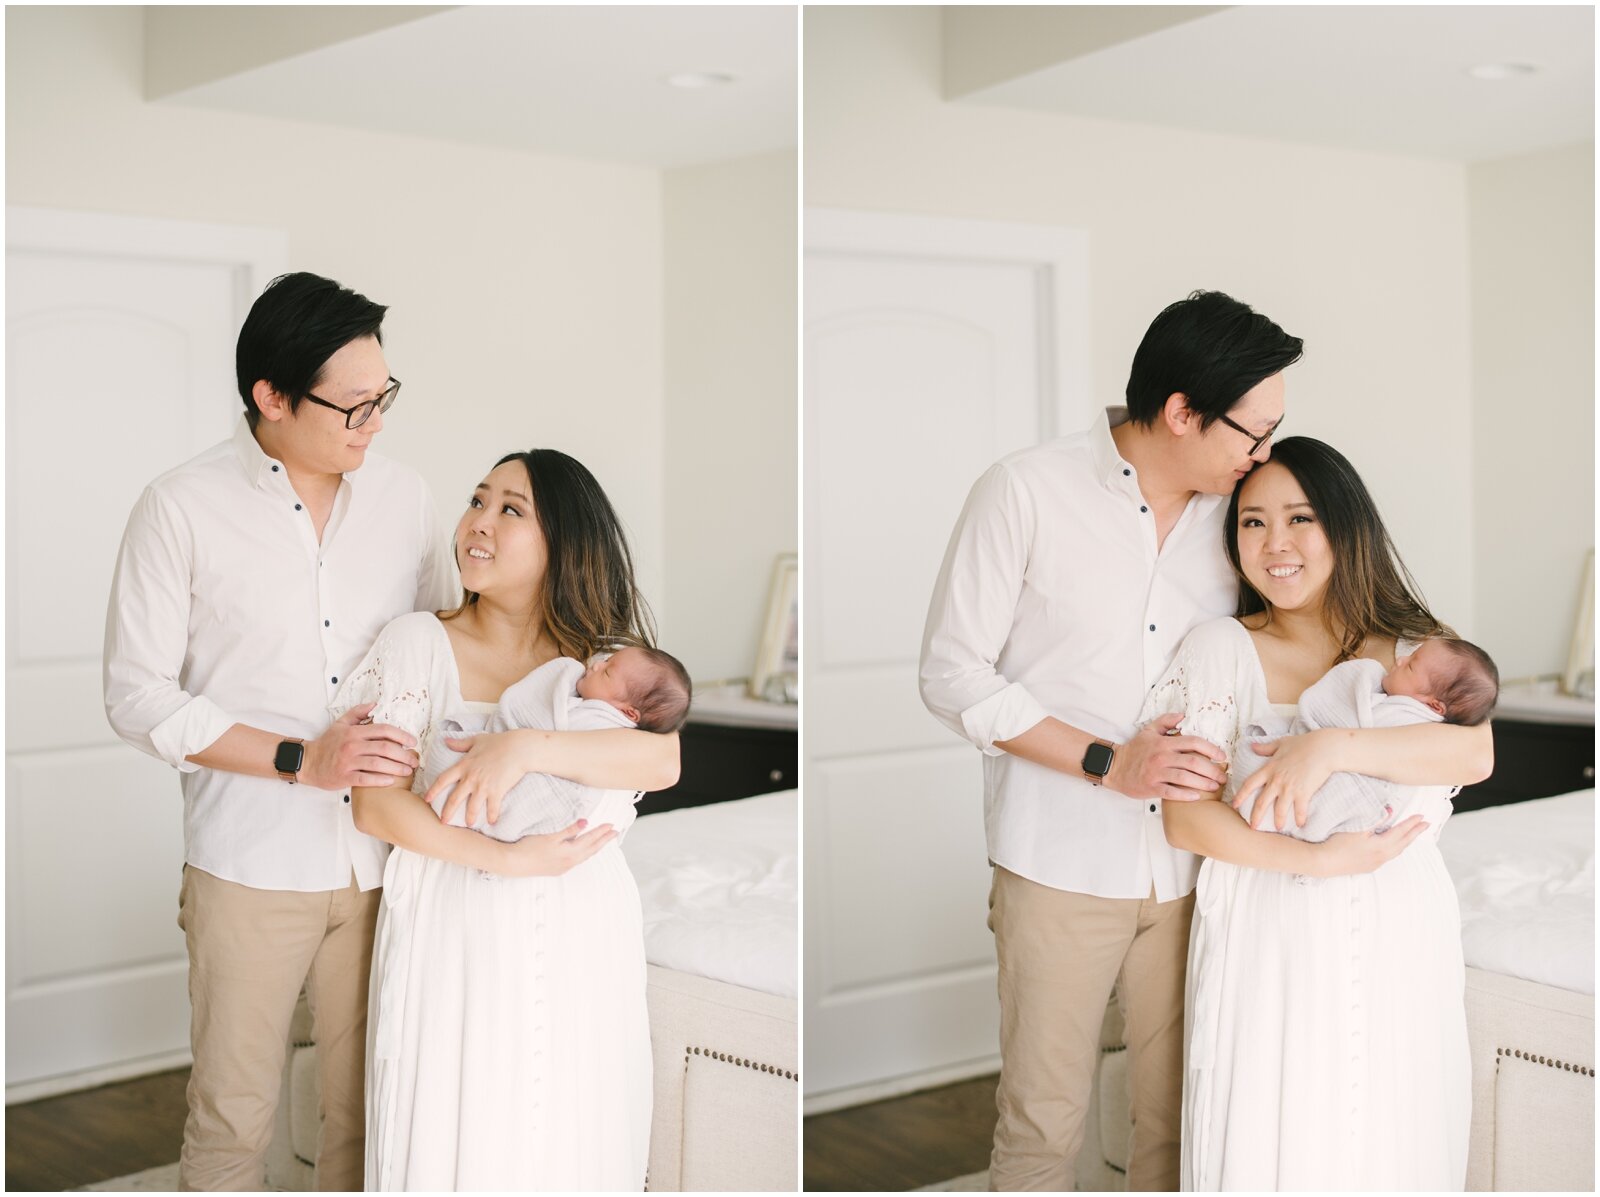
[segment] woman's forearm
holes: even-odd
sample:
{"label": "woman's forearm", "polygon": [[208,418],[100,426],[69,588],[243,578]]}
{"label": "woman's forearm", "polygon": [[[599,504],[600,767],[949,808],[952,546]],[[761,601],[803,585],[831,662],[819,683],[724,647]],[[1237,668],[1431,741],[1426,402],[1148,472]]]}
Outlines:
{"label": "woman's forearm", "polygon": [[676,733],[663,734],[619,728],[576,732],[520,730],[503,734],[517,737],[525,773],[547,773],[599,789],[656,791],[672,787],[679,778],[679,739]]}
{"label": "woman's forearm", "polygon": [[1179,849],[1240,866],[1285,873],[1321,875],[1318,846],[1276,833],[1253,830],[1227,803],[1208,799],[1189,802],[1168,801],[1163,804],[1163,824],[1168,842]]}
{"label": "woman's forearm", "polygon": [[420,796],[401,788],[357,788],[352,789],[352,813],[356,827],[363,832],[413,852],[464,866],[496,873],[506,873],[506,845],[470,829],[450,827],[443,824]]}
{"label": "woman's forearm", "polygon": [[1479,783],[1492,773],[1494,760],[1492,733],[1488,724],[1471,727],[1443,724],[1423,724],[1409,727],[1369,729],[1325,729],[1314,734],[1327,738],[1334,750],[1338,771],[1358,773],[1406,785],[1462,785]]}

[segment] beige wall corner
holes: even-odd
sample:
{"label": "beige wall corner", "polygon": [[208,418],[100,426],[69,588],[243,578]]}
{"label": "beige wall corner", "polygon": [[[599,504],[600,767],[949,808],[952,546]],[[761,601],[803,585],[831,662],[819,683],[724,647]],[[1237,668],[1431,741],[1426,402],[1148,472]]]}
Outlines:
{"label": "beige wall corner", "polygon": [[1092,5],[956,5],[943,7],[944,49],[943,96],[954,99],[1144,35],[1214,13],[1230,6]]}
{"label": "beige wall corner", "polygon": [[[153,5],[144,7],[144,99],[154,100],[250,69],[444,11],[455,6],[347,5],[307,6],[275,6]],[[375,64],[374,76],[381,77],[381,64]]]}

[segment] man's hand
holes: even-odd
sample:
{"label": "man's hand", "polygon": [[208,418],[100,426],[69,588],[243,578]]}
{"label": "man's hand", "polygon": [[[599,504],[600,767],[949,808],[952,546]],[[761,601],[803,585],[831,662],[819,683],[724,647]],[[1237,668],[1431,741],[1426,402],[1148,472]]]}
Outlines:
{"label": "man's hand", "polygon": [[1202,738],[1174,733],[1184,717],[1179,713],[1171,713],[1157,718],[1139,729],[1133,738],[1115,749],[1112,766],[1103,783],[1105,787],[1135,799],[1159,798],[1172,801],[1189,801],[1215,797],[1227,779],[1227,758],[1221,750]]}
{"label": "man's hand", "polygon": [[1239,811],[1256,795],[1250,818],[1251,827],[1258,829],[1267,826],[1269,818],[1275,830],[1283,831],[1291,815],[1297,827],[1304,827],[1311,798],[1337,768],[1330,743],[1322,733],[1314,731],[1303,734],[1282,737],[1272,742],[1253,746],[1256,753],[1272,758],[1241,785],[1231,804]]}
{"label": "man's hand", "polygon": [[377,788],[408,782],[419,763],[414,737],[402,730],[391,726],[365,722],[376,703],[369,703],[351,709],[331,724],[322,735],[304,744],[305,758],[298,777],[301,782],[320,789],[335,790],[357,787]]}

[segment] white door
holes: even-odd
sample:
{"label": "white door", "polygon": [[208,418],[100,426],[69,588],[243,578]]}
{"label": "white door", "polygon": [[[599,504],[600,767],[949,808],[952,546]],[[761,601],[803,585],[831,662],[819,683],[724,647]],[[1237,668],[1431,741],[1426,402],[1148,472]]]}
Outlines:
{"label": "white door", "polygon": [[101,651],[111,573],[127,514],[146,482],[229,434],[242,407],[234,385],[233,346],[248,304],[285,257],[281,234],[13,208],[6,213],[6,1076],[8,1102],[187,1061],[186,950],[174,918],[183,857],[181,798],[175,771],[118,741],[105,719],[101,697]]}
{"label": "white door", "polygon": [[928,601],[950,532],[972,483],[998,457],[1089,421],[1088,372],[1083,355],[1086,252],[1083,235],[1064,229],[814,210],[806,215],[805,317],[804,780],[805,804],[805,1085],[809,1112],[983,1072],[997,1062],[998,1025],[993,944],[985,925],[987,882],[979,753],[931,718],[917,695],[917,662]]}

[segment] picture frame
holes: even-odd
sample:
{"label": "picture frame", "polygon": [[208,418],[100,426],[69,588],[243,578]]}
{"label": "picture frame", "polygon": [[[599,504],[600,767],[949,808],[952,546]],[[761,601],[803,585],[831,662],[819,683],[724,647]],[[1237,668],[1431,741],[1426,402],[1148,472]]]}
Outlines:
{"label": "picture frame", "polygon": [[773,566],[762,636],[751,675],[748,691],[750,697],[778,702],[798,702],[799,654],[799,571],[797,553],[778,554]]}
{"label": "picture frame", "polygon": [[1576,615],[1565,669],[1561,681],[1561,692],[1568,695],[1591,698],[1595,695],[1594,610],[1594,577],[1595,553],[1592,546],[1587,555],[1579,588]]}

